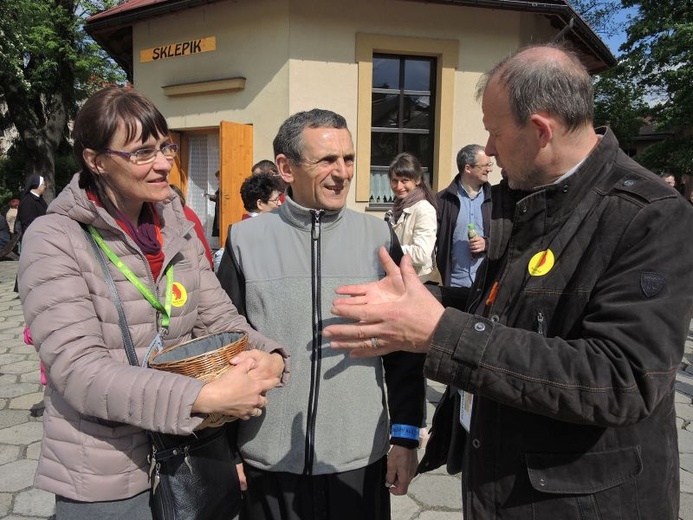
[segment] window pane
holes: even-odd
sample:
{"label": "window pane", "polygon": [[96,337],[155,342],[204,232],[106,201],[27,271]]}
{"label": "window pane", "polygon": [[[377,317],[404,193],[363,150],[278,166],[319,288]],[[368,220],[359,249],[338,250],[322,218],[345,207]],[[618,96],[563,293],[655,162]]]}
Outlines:
{"label": "window pane", "polygon": [[432,189],[432,186],[431,173],[429,169],[422,169],[423,173],[423,177],[428,186],[428,187]]}
{"label": "window pane", "polygon": [[430,129],[432,119],[430,115],[430,96],[408,96],[410,95],[404,97],[404,109],[403,122],[402,126],[405,128]]}
{"label": "window pane", "polygon": [[371,143],[371,166],[389,166],[390,163],[398,153],[398,141],[399,135],[395,133],[372,132]]}
{"label": "window pane", "polygon": [[404,134],[404,151],[408,152],[416,156],[420,161],[422,166],[430,169],[432,166],[433,153],[431,139],[430,135],[424,135],[418,134],[414,135],[410,134]]}
{"label": "window pane", "polygon": [[406,151],[416,155],[420,160],[424,169],[426,179],[431,182],[432,173],[435,120],[435,87],[436,59],[418,56],[399,56],[383,54],[373,54],[373,82],[371,124],[371,204],[390,203],[394,200],[387,177],[387,167],[397,154]]}
{"label": "window pane", "polygon": [[381,88],[400,89],[400,60],[396,57],[392,57],[374,56],[373,61],[373,88]]}
{"label": "window pane", "polygon": [[219,148],[219,136],[217,132],[210,134],[188,134],[188,141],[188,159],[187,170],[188,174],[187,203],[199,217],[203,225],[206,237],[210,244],[216,243],[218,248],[218,237],[211,237],[215,207],[215,203],[204,197],[204,193],[215,193],[219,186],[218,181],[214,174],[219,168],[220,153]]}
{"label": "window pane", "polygon": [[371,126],[375,127],[398,128],[399,99],[401,98],[395,94],[372,93],[372,121]]}
{"label": "window pane", "polygon": [[394,196],[390,187],[387,171],[382,169],[373,169],[371,172],[371,187],[370,185],[371,192],[369,201],[371,204],[376,203],[385,203],[392,202]]}
{"label": "window pane", "polygon": [[431,82],[433,59],[425,59],[407,58],[405,62],[405,69],[404,90],[416,90],[431,91],[432,87]]}

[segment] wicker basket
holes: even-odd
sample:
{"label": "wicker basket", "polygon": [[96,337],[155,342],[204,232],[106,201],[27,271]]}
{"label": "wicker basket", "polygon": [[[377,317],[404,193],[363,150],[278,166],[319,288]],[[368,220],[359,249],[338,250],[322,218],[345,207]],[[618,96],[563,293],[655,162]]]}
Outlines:
{"label": "wicker basket", "polygon": [[[245,349],[247,345],[247,333],[242,331],[230,331],[205,336],[166,348],[153,355],[149,362],[151,368],[162,370],[198,379],[206,383],[213,381],[232,368],[230,360]],[[198,428],[216,427],[237,418],[218,413],[211,413]]]}

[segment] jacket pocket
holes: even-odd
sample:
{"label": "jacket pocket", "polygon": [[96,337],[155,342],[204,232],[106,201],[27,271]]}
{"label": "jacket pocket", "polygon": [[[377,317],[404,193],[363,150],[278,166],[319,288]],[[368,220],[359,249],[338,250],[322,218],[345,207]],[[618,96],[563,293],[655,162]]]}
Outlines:
{"label": "jacket pocket", "polygon": [[535,518],[554,518],[589,520],[635,520],[639,518],[637,488],[635,479],[643,470],[640,448],[638,446],[613,450],[583,454],[557,453],[526,453],[527,469],[532,488]]}

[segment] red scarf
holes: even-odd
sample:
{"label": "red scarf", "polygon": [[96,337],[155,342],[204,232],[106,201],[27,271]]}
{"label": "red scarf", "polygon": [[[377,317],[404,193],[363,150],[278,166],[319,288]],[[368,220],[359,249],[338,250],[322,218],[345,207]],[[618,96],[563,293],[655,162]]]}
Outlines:
{"label": "red scarf", "polygon": [[[132,238],[144,254],[149,264],[154,280],[158,278],[162,270],[164,259],[164,254],[162,250],[163,239],[160,229],[160,220],[153,203],[145,203],[142,208],[138,221],[138,226],[134,227],[124,216],[118,209],[114,217],[117,223],[125,233]],[[88,198],[98,206],[104,207],[98,197],[91,192],[87,192]]]}

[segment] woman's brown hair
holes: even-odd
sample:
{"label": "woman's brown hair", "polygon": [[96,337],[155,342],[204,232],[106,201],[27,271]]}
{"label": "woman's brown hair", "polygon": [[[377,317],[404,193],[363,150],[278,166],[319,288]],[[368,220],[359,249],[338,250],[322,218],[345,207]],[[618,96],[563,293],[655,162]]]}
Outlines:
{"label": "woman's brown hair", "polygon": [[132,88],[107,87],[92,95],[79,110],[74,122],[73,132],[75,157],[81,167],[79,187],[94,192],[103,199],[105,193],[97,175],[92,172],[83,157],[84,149],[90,149],[100,152],[106,149],[120,126],[124,128],[128,142],[136,139],[141,128],[140,141],[144,142],[152,136],[157,137],[168,136],[169,132],[168,126],[164,117],[150,100]]}
{"label": "woman's brown hair", "polygon": [[423,175],[423,171],[420,162],[417,157],[407,152],[404,152],[397,155],[390,164],[388,170],[388,178],[392,179],[392,174],[412,180],[415,182],[419,182],[418,187],[424,192],[426,200],[435,208],[437,207],[435,198]]}

